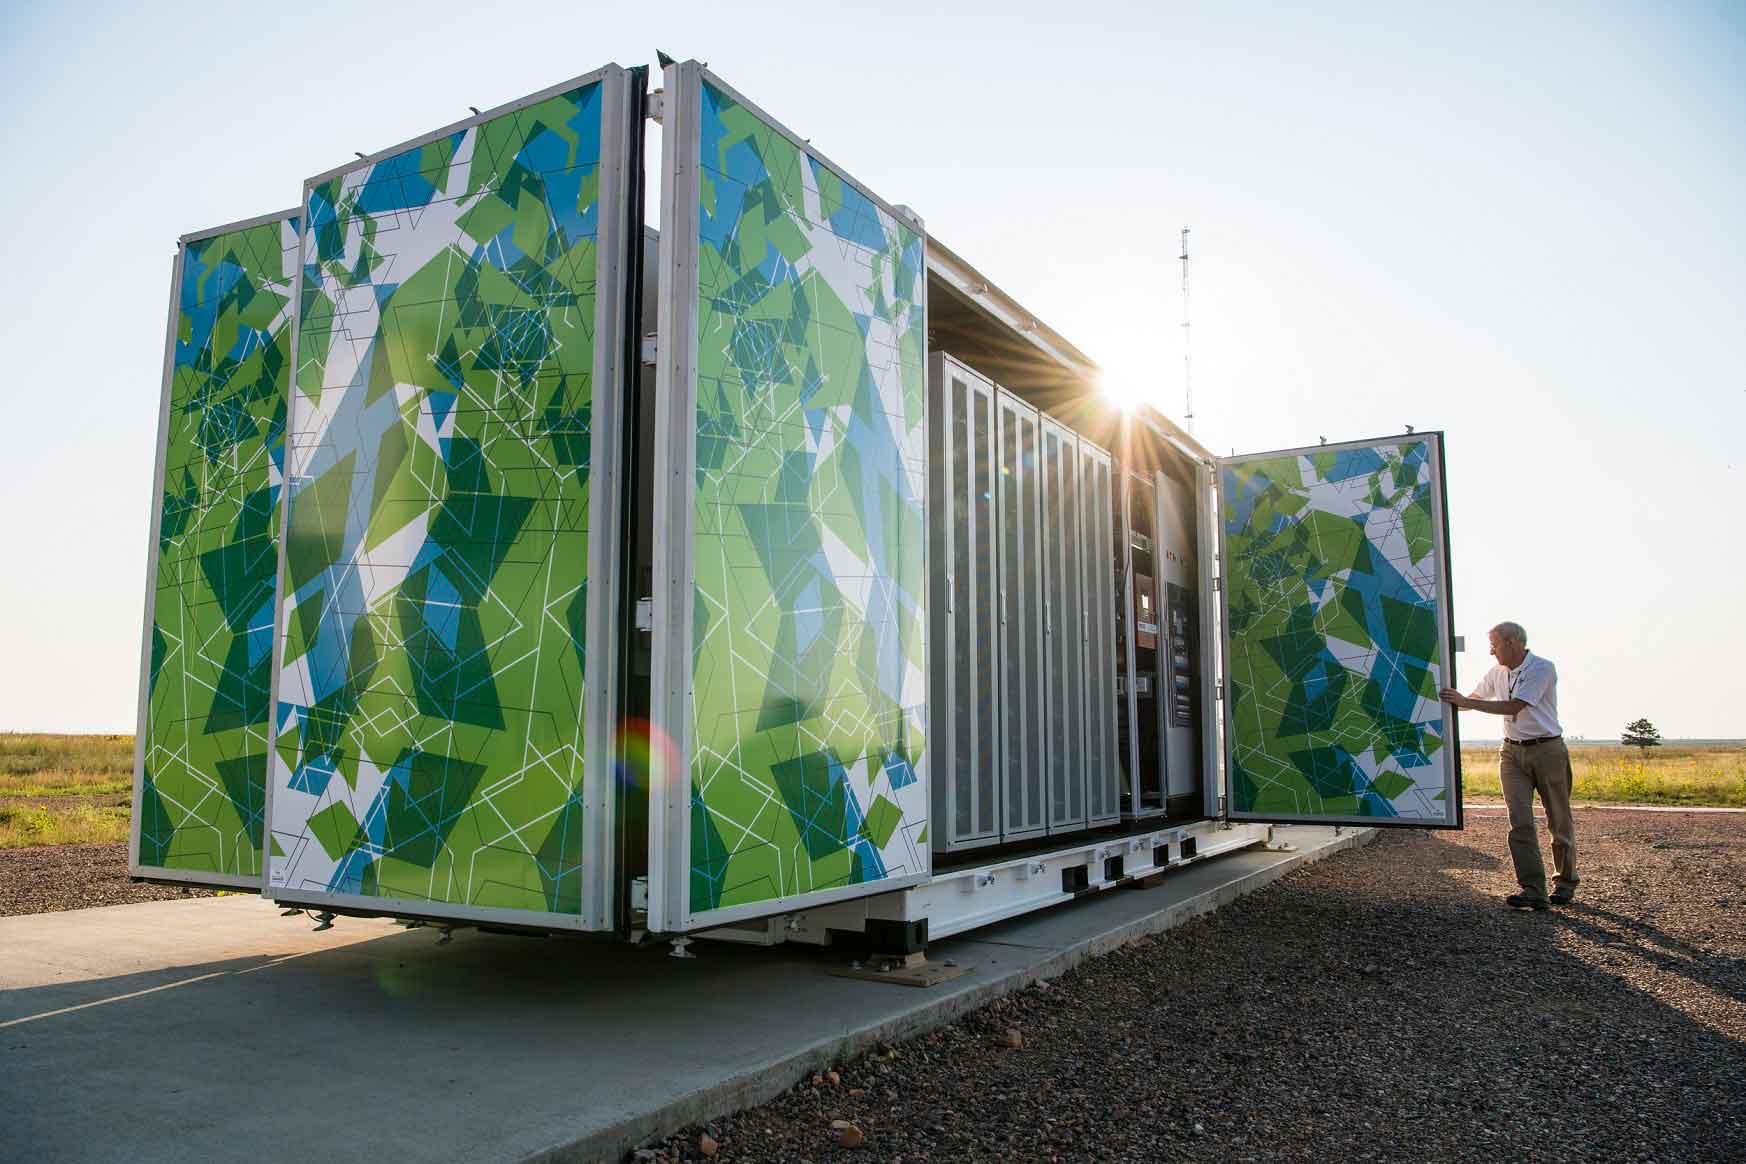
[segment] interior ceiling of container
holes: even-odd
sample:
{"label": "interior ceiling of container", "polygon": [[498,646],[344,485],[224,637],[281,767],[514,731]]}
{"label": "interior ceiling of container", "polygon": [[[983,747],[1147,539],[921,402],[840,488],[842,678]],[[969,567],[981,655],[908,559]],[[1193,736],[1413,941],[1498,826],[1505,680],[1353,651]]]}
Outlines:
{"label": "interior ceiling of container", "polygon": [[1077,368],[1055,358],[978,302],[979,297],[964,293],[934,269],[930,270],[928,288],[928,327],[931,347],[947,352],[996,383],[1066,421],[1069,414],[1085,414],[1085,418],[1112,411],[1099,397],[1096,366],[1088,362]]}

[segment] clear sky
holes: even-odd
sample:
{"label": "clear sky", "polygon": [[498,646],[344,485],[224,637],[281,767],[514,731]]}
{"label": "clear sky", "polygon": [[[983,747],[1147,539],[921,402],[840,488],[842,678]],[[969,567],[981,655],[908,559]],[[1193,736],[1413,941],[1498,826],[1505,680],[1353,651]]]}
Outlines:
{"label": "clear sky", "polygon": [[[1746,63],[1746,5],[1727,3],[1483,5],[834,4],[343,4],[306,0],[295,4],[7,5],[0,9],[0,220],[9,223],[0,328],[9,367],[0,435],[0,730],[133,730],[164,315],[176,236],[293,204],[306,176],[606,63],[651,63],[656,48],[699,59],[888,199],[915,207],[939,237],[1169,415],[1182,413],[1177,229],[1192,226],[1196,433],[1217,452],[1251,451],[1428,428],[1446,429],[1460,677],[1469,689],[1483,668],[1486,627],[1511,617],[1559,668],[1566,730],[1600,737],[1645,714],[1669,736],[1746,736]],[[1496,737],[1497,720],[1466,712],[1464,733]]]}

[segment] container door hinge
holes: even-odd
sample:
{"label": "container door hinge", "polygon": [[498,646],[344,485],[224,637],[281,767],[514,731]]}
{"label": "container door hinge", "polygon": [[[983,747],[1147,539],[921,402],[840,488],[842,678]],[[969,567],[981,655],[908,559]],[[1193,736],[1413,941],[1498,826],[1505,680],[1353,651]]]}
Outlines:
{"label": "container door hinge", "polygon": [[656,333],[651,333],[643,336],[641,342],[641,363],[645,366],[653,366],[657,363],[658,347]]}
{"label": "container door hinge", "polygon": [[636,630],[647,633],[653,631],[653,597],[643,597],[638,599],[635,605],[634,624]]}
{"label": "container door hinge", "polygon": [[632,880],[630,887],[630,906],[633,911],[646,913],[648,904],[648,881],[646,877],[639,877]]}
{"label": "container door hinge", "polygon": [[1220,591],[1222,588],[1222,577],[1214,576],[1211,581],[1212,583],[1212,589],[1215,593]]}
{"label": "container door hinge", "polygon": [[646,116],[657,124],[663,124],[665,88],[656,88],[647,95],[646,104]]}

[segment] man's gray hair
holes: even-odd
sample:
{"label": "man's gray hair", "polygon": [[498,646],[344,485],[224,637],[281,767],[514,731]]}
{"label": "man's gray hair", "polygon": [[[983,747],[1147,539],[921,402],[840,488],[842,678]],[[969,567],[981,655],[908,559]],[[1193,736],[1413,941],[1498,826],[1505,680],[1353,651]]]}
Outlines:
{"label": "man's gray hair", "polygon": [[1503,621],[1491,629],[1504,639],[1513,641],[1523,646],[1527,646],[1528,638],[1525,629],[1518,623],[1511,621]]}

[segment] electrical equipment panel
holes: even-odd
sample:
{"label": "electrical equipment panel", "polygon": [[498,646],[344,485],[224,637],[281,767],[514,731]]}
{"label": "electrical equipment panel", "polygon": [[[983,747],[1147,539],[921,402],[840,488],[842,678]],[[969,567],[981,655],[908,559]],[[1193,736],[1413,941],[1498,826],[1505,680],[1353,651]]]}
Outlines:
{"label": "electrical equipment panel", "polygon": [[1172,584],[1167,586],[1166,616],[1169,639],[1168,725],[1173,729],[1192,729],[1197,721],[1197,703],[1195,692],[1199,677],[1197,632],[1198,607],[1192,591],[1183,586]]}
{"label": "electrical equipment panel", "polygon": [[1133,618],[1134,622],[1136,646],[1144,651],[1157,649],[1159,627],[1159,613],[1154,579],[1148,574],[1135,573],[1133,586],[1134,604]]}
{"label": "electrical equipment panel", "polygon": [[1165,601],[1156,672],[1160,690],[1154,711],[1163,747],[1166,804],[1173,814],[1199,815],[1202,811],[1203,763],[1198,697],[1202,669],[1198,629],[1199,613],[1193,590],[1198,584],[1195,497],[1190,484],[1166,472],[1155,476],[1157,506],[1156,555]]}

